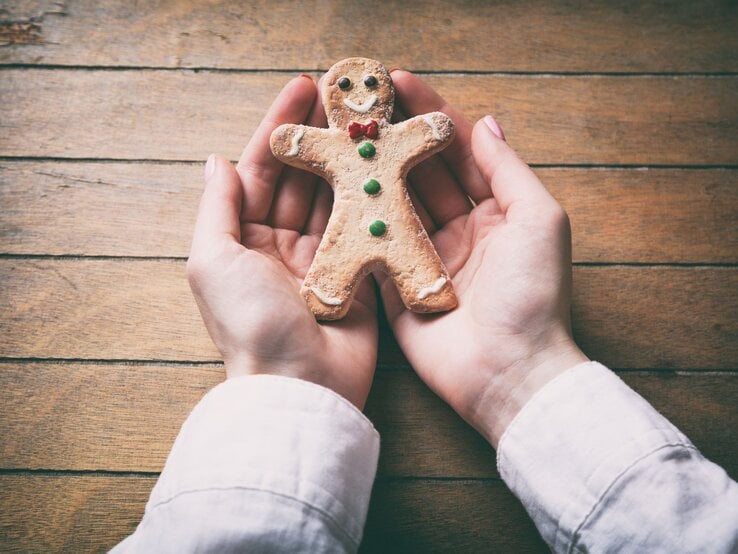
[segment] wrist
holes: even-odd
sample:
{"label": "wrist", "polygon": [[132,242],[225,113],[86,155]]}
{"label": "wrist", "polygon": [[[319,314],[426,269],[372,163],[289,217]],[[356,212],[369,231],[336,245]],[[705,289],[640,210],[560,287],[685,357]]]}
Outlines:
{"label": "wrist", "polygon": [[471,415],[472,425],[496,448],[504,432],[519,412],[533,397],[541,389],[552,380],[573,367],[589,360],[567,334],[563,338],[544,348],[535,349],[500,371],[495,371],[477,400]]}
{"label": "wrist", "polygon": [[246,353],[223,357],[226,376],[227,380],[252,375],[273,375],[299,379],[325,386],[323,372],[310,369],[316,365],[309,360],[301,360],[297,363],[281,359],[272,359],[268,360],[257,358]]}
{"label": "wrist", "polygon": [[371,384],[373,373],[373,364],[366,373],[355,374],[349,371],[344,371],[339,373],[333,372],[325,367],[325,362],[305,360],[301,359],[296,363],[285,361],[267,361],[255,359],[251,356],[245,353],[237,356],[229,356],[224,359],[224,363],[227,380],[252,375],[270,375],[295,379],[314,384],[330,390],[348,401],[362,411],[365,405]]}

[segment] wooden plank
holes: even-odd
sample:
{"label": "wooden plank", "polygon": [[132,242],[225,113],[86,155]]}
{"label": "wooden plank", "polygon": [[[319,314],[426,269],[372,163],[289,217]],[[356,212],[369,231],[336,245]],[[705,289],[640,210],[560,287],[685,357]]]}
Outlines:
{"label": "wooden plank", "polygon": [[[362,552],[457,552],[459,547],[466,551],[517,552],[546,552],[535,528],[520,504],[501,481],[442,482],[424,481],[380,481],[375,485]],[[135,476],[7,474],[0,476],[0,549],[4,552],[77,552],[106,551],[135,530],[155,478]]]}
{"label": "wooden plank", "polygon": [[108,260],[7,260],[0,260],[0,280],[3,284],[3,294],[0,298],[0,310],[3,314],[0,329],[8,335],[0,341],[0,351],[4,356],[19,357],[101,359],[220,360],[219,353],[209,338],[187,284],[184,262],[175,261],[150,261],[124,262]]}
{"label": "wooden plank", "polygon": [[[177,433],[192,407],[211,388],[223,380],[223,367],[104,364],[25,364],[8,363],[0,365],[0,436],[13,438],[0,443],[0,468],[74,470],[160,471]],[[381,475],[462,476],[497,476],[494,453],[490,446],[408,371],[379,371],[367,411],[383,437],[380,471]]]}
{"label": "wooden plank", "polygon": [[[205,361],[220,359],[207,335],[186,282],[184,262],[175,261],[86,259],[0,259],[0,280],[3,284],[3,294],[0,298],[0,351],[5,357],[38,358],[165,360]],[[733,369],[738,358],[738,297],[734,294],[738,283],[738,267],[644,267],[610,266],[574,268],[574,330],[581,347],[591,356],[615,368]],[[379,363],[403,363],[391,343],[383,345]]]}
{"label": "wooden plank", "polygon": [[0,476],[0,552],[105,552],[134,531],[143,514],[145,504],[155,481],[155,477],[122,476],[5,474]]}
{"label": "wooden plank", "polygon": [[506,3],[455,2],[451,11],[441,0],[406,2],[399,0],[374,4],[349,1],[311,3],[289,2],[221,2],[216,10],[207,2],[151,3],[81,0],[66,4],[47,2],[11,2],[0,19],[0,63],[60,64],[65,65],[251,68],[326,68],[343,57],[360,54],[380,59],[390,64],[426,70],[623,72],[736,71],[738,12],[733,2],[670,3],[667,7],[658,2],[546,2],[534,1]]}
{"label": "wooden plank", "polygon": [[575,269],[572,313],[575,339],[591,358],[616,368],[698,368],[733,369],[738,359],[738,321],[735,316],[738,312],[738,268],[693,268],[589,267]]}
{"label": "wooden plank", "polygon": [[668,170],[646,169],[629,170],[540,168],[535,170],[547,187],[568,212],[572,227],[573,257],[574,262],[697,263],[738,263],[738,172],[730,170]]}
{"label": "wooden plank", "polygon": [[[738,141],[738,76],[704,77],[672,77],[431,75],[426,80],[473,120],[491,111],[498,117],[511,143],[530,164],[610,164],[729,165],[737,163]],[[235,159],[287,77],[283,74],[144,71],[95,71],[4,69],[0,81],[0,97],[14,109],[4,113],[0,155],[86,158],[202,160],[213,150]]]}
{"label": "wooden plank", "polygon": [[[34,162],[7,162],[0,162],[0,252],[16,254],[90,255],[184,257],[188,255],[192,228],[202,188],[201,164]],[[573,229],[574,262],[703,263],[738,263],[738,170],[538,168],[536,172],[569,213]]]}
{"label": "wooden plank", "polygon": [[520,503],[501,481],[446,482],[442,481],[384,481],[375,483],[363,544],[359,552],[396,553],[417,552],[491,552],[546,553],[550,552]]}
{"label": "wooden plank", "polygon": [[[0,436],[7,437],[0,445],[0,469],[106,470],[111,471],[160,472],[178,430],[197,400],[223,379],[222,367],[192,366],[59,363],[12,363],[0,364]],[[377,371],[366,412],[382,436],[379,476],[481,478],[498,477],[493,449],[410,371]],[[738,373],[703,374],[625,373],[620,376],[692,439],[705,455],[734,475],[738,475],[738,443],[733,434],[738,425]]]}
{"label": "wooden plank", "polygon": [[181,164],[4,162],[0,163],[0,248],[1,253],[28,254],[184,257],[188,256],[202,185],[202,166]]}

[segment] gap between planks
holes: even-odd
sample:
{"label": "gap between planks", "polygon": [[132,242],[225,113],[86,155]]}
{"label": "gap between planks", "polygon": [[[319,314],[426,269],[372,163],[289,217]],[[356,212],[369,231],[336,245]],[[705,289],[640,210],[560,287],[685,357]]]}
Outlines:
{"label": "gap between planks", "polygon": [[[92,164],[124,164],[181,165],[188,166],[205,164],[206,159],[178,159],[156,158],[121,158],[99,157],[71,157],[49,156],[24,156],[0,155],[0,162],[50,162]],[[625,170],[731,170],[738,169],[738,164],[633,164],[559,163],[554,164],[542,163],[528,163],[529,167],[536,169],[560,169]],[[230,163],[238,164],[238,159],[230,159]]]}
{"label": "gap between planks", "polygon": [[[28,70],[38,69],[53,71],[91,71],[202,73],[243,74],[308,74],[318,77],[327,72],[330,68],[220,68],[209,66],[175,67],[159,66],[133,66],[87,65],[42,64],[20,63],[0,63],[0,71],[13,69]],[[733,77],[738,76],[738,72],[726,71],[704,72],[687,72],[651,71],[647,72],[607,71],[553,71],[477,70],[468,69],[440,70],[414,69],[408,66],[402,69],[418,75],[462,76],[516,76],[550,78],[564,77],[661,77],[708,78]]]}
{"label": "gap between planks", "polygon": [[[5,253],[0,253],[0,259],[15,260],[32,260],[36,259],[43,260],[96,260],[130,262],[142,261],[185,262],[189,258],[185,256],[145,256],[127,255],[123,256],[115,255],[58,254]],[[667,267],[702,268],[729,268],[738,267],[738,263],[707,262],[581,262],[572,262],[572,266],[577,267]]]}

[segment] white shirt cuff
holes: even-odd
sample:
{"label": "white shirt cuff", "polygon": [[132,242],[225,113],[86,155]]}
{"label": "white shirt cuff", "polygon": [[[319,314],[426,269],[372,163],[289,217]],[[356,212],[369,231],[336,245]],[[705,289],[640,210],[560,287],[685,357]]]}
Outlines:
{"label": "white shirt cuff", "polygon": [[303,507],[293,510],[296,520],[284,524],[294,527],[296,534],[305,521],[323,519],[340,535],[347,550],[356,550],[361,540],[379,453],[379,435],[369,420],[347,400],[326,388],[298,379],[265,375],[255,375],[228,380],[212,389],[196,406],[180,431],[159,480],[151,494],[139,532],[146,528],[146,523],[158,509],[185,495],[193,493],[223,493],[223,501],[230,501],[233,491],[246,491]]}
{"label": "white shirt cuff", "polygon": [[686,552],[713,544],[716,552],[726,550],[734,539],[738,504],[731,508],[738,498],[738,489],[721,468],[704,459],[687,438],[612,372],[598,363],[588,362],[574,367],[548,383],[525,405],[505,431],[498,446],[498,466],[501,476],[525,506],[543,537],[555,552],[586,551],[636,550],[650,545],[660,551],[668,548],[668,535]]}

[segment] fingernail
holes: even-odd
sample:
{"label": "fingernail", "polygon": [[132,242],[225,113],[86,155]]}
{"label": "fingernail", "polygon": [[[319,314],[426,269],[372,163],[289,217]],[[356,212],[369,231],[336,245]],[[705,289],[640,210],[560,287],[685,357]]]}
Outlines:
{"label": "fingernail", "polygon": [[402,69],[399,67],[393,67],[393,68],[389,70],[390,75],[394,71]]}
{"label": "fingernail", "polygon": [[215,154],[211,154],[208,158],[205,165],[204,171],[204,175],[206,182],[211,178],[215,171],[216,159]]}
{"label": "fingernail", "polygon": [[312,76],[306,73],[302,73],[301,72],[300,77],[304,77],[309,79],[314,82],[314,80]]}
{"label": "fingernail", "polygon": [[490,115],[486,115],[484,118],[484,122],[488,127],[496,136],[504,141],[506,141],[504,132],[496,120]]}

